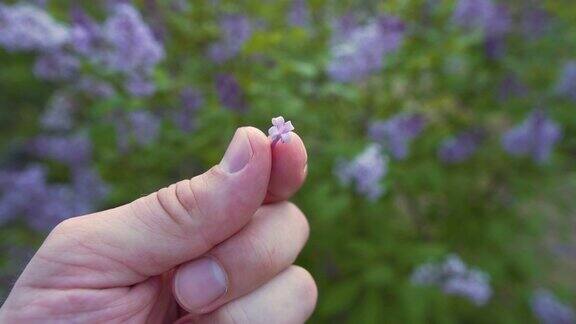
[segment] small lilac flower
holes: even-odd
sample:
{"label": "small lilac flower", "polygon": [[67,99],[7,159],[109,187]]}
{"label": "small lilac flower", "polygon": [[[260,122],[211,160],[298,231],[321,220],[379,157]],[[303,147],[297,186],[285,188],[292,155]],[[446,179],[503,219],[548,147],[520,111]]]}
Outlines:
{"label": "small lilac flower", "polygon": [[502,145],[507,152],[514,156],[528,156],[538,163],[543,163],[549,160],[553,149],[556,144],[562,137],[562,131],[559,125],[555,122],[547,118],[546,114],[541,110],[534,110],[526,120],[519,125],[505,133],[502,138]]}
{"label": "small lilac flower", "polygon": [[309,25],[311,19],[310,14],[310,10],[307,3],[307,0],[292,0],[292,3],[287,18],[289,25],[299,27],[305,27]]}
{"label": "small lilac flower", "polygon": [[353,185],[358,193],[365,196],[369,200],[374,201],[380,198],[385,192],[385,188],[381,182],[388,172],[388,158],[382,154],[381,147],[377,144],[371,144],[359,155],[353,161],[341,161],[337,163],[335,172],[341,183],[345,185]]}
{"label": "small lilac flower", "polygon": [[291,139],[291,132],[295,129],[291,121],[286,122],[282,116],[278,116],[280,117],[272,118],[272,122],[273,126],[268,131],[270,139],[272,140],[272,145],[276,144],[277,142],[282,141],[282,143],[289,143]]}
{"label": "small lilac flower", "polygon": [[573,101],[576,101],[576,60],[574,61],[570,61],[564,64],[559,80],[558,84],[556,86],[556,92],[561,95]]}
{"label": "small lilac flower", "polygon": [[382,144],[385,149],[389,152],[392,157],[398,160],[402,160],[408,157],[409,153],[409,146],[412,140],[416,138],[423,130],[425,126],[425,120],[421,115],[415,114],[398,114],[387,120],[383,121],[375,121],[369,126],[368,133],[369,136],[372,140]]}
{"label": "small lilac flower", "polygon": [[237,80],[233,75],[229,74],[220,74],[216,76],[216,88],[220,104],[225,107],[231,110],[238,111],[243,111],[247,109],[246,103],[244,97],[244,93]]}
{"label": "small lilac flower", "polygon": [[90,162],[92,157],[92,144],[89,137],[83,134],[79,134],[67,137],[61,136],[41,136],[36,138],[31,141],[28,148],[31,153],[36,156],[53,160],[73,167],[76,166],[84,165]]}
{"label": "small lilac flower", "polygon": [[439,159],[443,162],[449,164],[455,164],[464,162],[472,156],[477,150],[479,145],[483,140],[484,137],[481,131],[475,129],[473,130],[464,132],[454,137],[445,140],[441,145],[438,151]]}
{"label": "small lilac flower", "polygon": [[78,74],[80,66],[80,61],[76,56],[61,50],[56,50],[54,51],[44,52],[36,61],[34,68],[34,73],[37,78],[50,81],[63,81],[73,79]]}
{"label": "small lilac flower", "polygon": [[16,4],[11,6],[0,4],[0,45],[10,52],[29,51],[40,51],[57,49],[69,41],[69,29],[64,25],[57,22],[43,9],[34,5],[24,4]]}
{"label": "small lilac flower", "polygon": [[163,46],[155,39],[151,29],[144,21],[137,9],[131,5],[126,3],[121,3],[114,6],[113,11],[113,15],[106,20],[103,27],[103,36],[110,49],[103,54],[105,63],[112,70],[128,74],[148,72],[152,69],[163,59],[165,54]]}
{"label": "small lilac flower", "polygon": [[531,301],[531,308],[541,324],[565,324],[576,323],[576,312],[568,305],[561,302],[551,291],[540,289],[533,294]]}
{"label": "small lilac flower", "polygon": [[251,38],[253,31],[252,23],[250,22],[249,18],[243,15],[225,15],[220,19],[219,23],[221,31],[221,39],[217,42],[211,45],[208,51],[208,56],[214,63],[223,63],[237,56],[246,42]]}
{"label": "small lilac flower", "polygon": [[413,284],[423,286],[437,286],[446,294],[466,297],[478,306],[486,304],[492,295],[492,289],[489,282],[490,278],[487,274],[479,270],[467,267],[458,255],[449,255],[442,263],[425,263],[416,268],[412,274],[411,281]]}
{"label": "small lilac flower", "polygon": [[356,27],[349,31],[339,25],[337,31],[344,31],[345,35],[334,34],[332,38],[332,44],[331,48],[332,56],[327,68],[328,75],[334,80],[338,82],[349,82],[360,81],[372,73],[379,71],[383,65],[384,55],[397,50],[400,46],[404,37],[404,23],[397,18],[393,17],[382,17],[366,25]]}

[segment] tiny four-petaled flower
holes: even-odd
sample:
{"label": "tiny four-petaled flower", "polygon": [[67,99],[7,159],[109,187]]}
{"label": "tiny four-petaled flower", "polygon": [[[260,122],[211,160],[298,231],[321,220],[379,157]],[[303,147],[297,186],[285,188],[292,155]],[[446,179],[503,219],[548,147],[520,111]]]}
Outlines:
{"label": "tiny four-petaled flower", "polygon": [[295,129],[291,121],[285,122],[284,118],[281,115],[280,117],[272,118],[272,122],[273,126],[269,130],[269,135],[272,141],[272,144],[275,145],[278,141],[282,141],[284,143],[290,143],[291,132]]}

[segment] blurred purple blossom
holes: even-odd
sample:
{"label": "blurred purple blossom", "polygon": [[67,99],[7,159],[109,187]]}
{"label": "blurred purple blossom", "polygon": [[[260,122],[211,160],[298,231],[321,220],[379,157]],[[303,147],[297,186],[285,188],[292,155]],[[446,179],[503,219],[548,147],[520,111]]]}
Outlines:
{"label": "blurred purple blossom", "polygon": [[113,70],[130,75],[137,73],[149,73],[164,57],[165,53],[162,45],[155,38],[150,28],[144,21],[137,9],[129,4],[121,3],[113,6],[112,15],[105,22],[103,28],[103,36],[105,40],[110,48],[103,54],[103,58],[106,65]]}
{"label": "blurred purple blossom", "polygon": [[220,40],[211,45],[208,51],[208,57],[216,63],[223,63],[237,56],[246,42],[251,38],[253,31],[253,27],[251,22],[247,16],[236,14],[238,15],[226,15],[221,18],[219,22],[221,32],[221,36]]}
{"label": "blurred purple blossom", "polygon": [[478,29],[484,32],[490,38],[502,36],[510,30],[511,21],[509,12],[506,6],[496,4],[493,0],[459,0],[453,13],[453,22],[462,27],[470,29]]}
{"label": "blurred purple blossom", "polygon": [[32,140],[29,144],[28,148],[30,152],[37,157],[49,159],[65,164],[71,167],[76,167],[86,165],[92,160],[92,144],[88,136],[81,134],[69,136],[40,136]]}
{"label": "blurred purple blossom", "polygon": [[576,61],[570,61],[565,63],[562,69],[560,77],[557,85],[556,86],[556,92],[561,95],[573,101],[576,101]]}
{"label": "blurred purple blossom", "polygon": [[137,143],[144,146],[149,144],[153,142],[158,138],[160,131],[161,124],[161,120],[155,115],[149,112],[145,111],[136,111],[128,114],[128,119],[132,134]]}
{"label": "blurred purple blossom", "polygon": [[425,263],[416,268],[412,274],[411,281],[413,284],[423,286],[437,286],[446,294],[466,297],[478,306],[484,305],[488,302],[492,295],[492,289],[490,285],[490,279],[489,275],[477,269],[469,268],[461,259],[458,255],[449,255],[442,263]]}
{"label": "blurred purple blossom", "polygon": [[116,94],[116,90],[112,86],[111,84],[105,81],[96,79],[91,77],[83,77],[77,85],[78,89],[88,95],[94,98],[104,98],[104,99],[112,97]]}
{"label": "blurred purple blossom", "polygon": [[189,132],[193,131],[196,126],[195,116],[197,112],[204,103],[204,99],[201,93],[197,90],[191,87],[187,87],[181,91],[180,96],[181,108],[173,116],[174,122],[179,129],[185,132]]}
{"label": "blurred purple blossom", "polygon": [[343,160],[338,162],[336,166],[335,173],[342,184],[347,185],[353,185],[357,193],[363,195],[368,199],[374,201],[380,198],[385,192],[385,188],[382,181],[388,172],[388,159],[382,152],[380,145],[376,144],[371,144],[359,155],[354,159],[350,161]]}
{"label": "blurred purple blossom", "polygon": [[307,0],[292,0],[289,12],[287,18],[289,25],[293,26],[302,27],[306,27],[310,24],[311,16],[310,10],[308,5]]}
{"label": "blurred purple blossom", "polygon": [[531,301],[531,306],[532,310],[538,319],[540,323],[547,324],[565,324],[576,323],[576,312],[571,307],[557,299],[553,293],[547,290],[539,289],[533,295]]}
{"label": "blurred purple blossom", "polygon": [[27,3],[10,5],[0,4],[0,45],[10,52],[27,51],[41,51],[57,49],[69,41],[69,30],[66,26],[56,22],[44,9]]}
{"label": "blurred purple blossom", "polygon": [[291,138],[291,132],[295,129],[291,121],[285,122],[284,117],[280,116],[275,118],[272,118],[272,122],[273,126],[269,129],[268,133],[273,145],[279,141],[282,141],[282,143],[289,143]]}
{"label": "blurred purple blossom", "polygon": [[73,113],[75,106],[71,96],[63,92],[57,92],[50,100],[41,117],[40,118],[40,123],[43,129],[48,130],[57,131],[68,130],[72,128],[73,124]]}
{"label": "blurred purple blossom", "polygon": [[60,222],[73,216],[77,216],[94,211],[107,195],[106,187],[97,172],[91,171],[86,172],[77,170],[73,172],[71,184],[48,184],[46,179],[47,175],[45,168],[35,165],[20,171],[0,171],[0,185],[0,219],[4,221],[18,217],[23,217],[32,228],[41,231],[46,231],[51,229]]}
{"label": "blurred purple blossom", "polygon": [[125,82],[124,86],[129,94],[136,97],[147,97],[153,95],[156,91],[156,86],[154,82],[149,78],[145,76],[138,74],[130,75]]}
{"label": "blurred purple blossom", "polygon": [[103,42],[102,27],[78,5],[75,5],[71,12],[72,27],[71,28],[71,42],[75,51],[82,55],[89,57],[102,50]]}
{"label": "blurred purple blossom", "polygon": [[462,133],[454,137],[445,140],[441,145],[438,151],[439,159],[443,162],[449,164],[455,164],[463,162],[470,158],[477,150],[484,138],[484,133],[477,129],[473,129]]}
{"label": "blurred purple blossom", "polygon": [[555,122],[547,118],[544,111],[537,109],[523,122],[503,135],[502,140],[502,144],[505,150],[512,155],[517,156],[529,156],[537,162],[542,163],[548,161],[555,145],[562,138],[562,131],[559,125]]}
{"label": "blurred purple blossom", "polygon": [[363,26],[354,26],[351,16],[344,16],[341,20],[337,22],[333,32],[331,48],[331,60],[328,65],[327,70],[328,75],[334,80],[340,82],[351,82],[360,81],[372,73],[377,72],[382,68],[383,64],[384,55],[397,50],[400,46],[404,38],[405,26],[401,20],[395,17],[381,17]]}
{"label": "blurred purple blossom", "polygon": [[45,52],[38,57],[35,63],[34,70],[35,76],[40,79],[52,81],[63,81],[73,79],[78,74],[80,66],[80,60],[75,56],[62,50],[55,50],[46,52]]}
{"label": "blurred purple blossom", "polygon": [[225,107],[231,110],[236,111],[245,111],[247,108],[247,104],[246,104],[243,91],[235,76],[231,74],[220,74],[216,76],[216,89],[220,104]]}
{"label": "blurred purple blossom", "polygon": [[417,137],[423,130],[425,126],[425,120],[421,115],[415,114],[406,114],[402,113],[394,116],[387,120],[374,122],[369,126],[368,133],[369,137],[374,141],[382,144],[384,148],[388,151],[393,158],[398,160],[402,160],[408,157],[409,153],[409,148],[411,141]]}

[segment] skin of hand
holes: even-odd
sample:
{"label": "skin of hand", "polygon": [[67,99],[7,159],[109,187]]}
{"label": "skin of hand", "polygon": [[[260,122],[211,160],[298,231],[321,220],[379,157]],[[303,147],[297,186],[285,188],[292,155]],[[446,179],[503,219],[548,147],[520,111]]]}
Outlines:
{"label": "skin of hand", "polygon": [[308,238],[309,230],[307,219],[295,205],[287,201],[303,184],[307,171],[307,153],[302,140],[294,133],[290,143],[271,146],[268,138],[258,129],[247,127],[237,130],[221,162],[202,175],[179,182],[121,207],[64,221],[53,230],[21,275],[0,311],[0,323],[229,323],[302,323],[308,319],[315,307],[317,290],[314,280],[307,271],[293,264]]}

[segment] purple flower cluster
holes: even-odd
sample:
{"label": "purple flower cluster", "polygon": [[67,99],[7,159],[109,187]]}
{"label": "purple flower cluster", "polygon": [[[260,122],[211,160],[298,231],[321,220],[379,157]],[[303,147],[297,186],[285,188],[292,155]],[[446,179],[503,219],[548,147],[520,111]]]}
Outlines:
{"label": "purple flower cluster", "polygon": [[112,16],[107,19],[102,28],[102,36],[108,48],[102,55],[106,66],[115,71],[121,72],[132,77],[135,74],[148,74],[164,57],[165,53],[162,45],[155,39],[151,29],[144,21],[142,17],[136,8],[128,4],[120,3],[113,7],[112,12]]}
{"label": "purple flower cluster", "polygon": [[34,73],[36,77],[43,80],[58,81],[70,80],[76,77],[81,63],[77,56],[65,51],[59,49],[57,50],[49,51],[42,53],[35,63],[34,69]]}
{"label": "purple flower cluster", "polygon": [[72,26],[59,25],[44,9],[28,5],[0,6],[0,45],[12,51],[23,50],[35,50],[41,53],[34,67],[35,75],[41,79],[54,81],[78,80],[81,62],[85,60],[96,66],[121,75],[124,79],[124,87],[129,94],[141,97],[148,96],[156,92],[155,85],[151,80],[153,69],[164,57],[164,47],[155,39],[151,30],[135,7],[125,2],[117,2],[112,7],[110,16],[101,26],[78,7],[72,10]]}
{"label": "purple flower cluster", "polygon": [[490,279],[489,275],[475,268],[470,268],[456,255],[449,255],[442,263],[426,263],[421,265],[414,270],[411,278],[411,282],[416,285],[425,286],[437,286],[446,294],[466,297],[478,306],[484,305],[488,302],[492,295],[492,289],[490,285]]}
{"label": "purple flower cluster", "polygon": [[371,144],[359,155],[351,161],[341,161],[337,164],[335,172],[341,183],[345,185],[353,185],[357,193],[363,195],[368,199],[373,201],[378,199],[386,192],[382,180],[388,172],[388,159],[382,152],[380,145],[376,144]]}
{"label": "purple flower cluster", "polygon": [[289,25],[299,27],[307,27],[310,23],[311,17],[310,10],[308,5],[307,0],[293,0],[287,17],[288,23]]}
{"label": "purple flower cluster", "polygon": [[507,8],[497,4],[492,0],[459,0],[453,14],[452,18],[455,24],[468,29],[477,29],[482,31],[489,37],[501,36],[509,31],[511,20]]}
{"label": "purple flower cluster", "polygon": [[107,188],[95,171],[88,168],[79,168],[73,172],[73,180],[71,184],[48,184],[47,179],[47,171],[42,166],[32,166],[20,171],[0,171],[0,224],[22,216],[32,228],[41,231],[49,230],[62,221],[71,217],[93,212],[107,194]]}
{"label": "purple flower cluster", "polygon": [[331,60],[328,65],[327,70],[328,75],[334,80],[338,82],[350,82],[359,81],[371,74],[378,71],[382,68],[383,64],[384,55],[398,49],[404,40],[405,27],[404,23],[399,19],[395,17],[381,17],[365,25],[358,25],[350,20],[350,16],[344,16],[337,24],[332,38],[331,53]]}
{"label": "purple flower cluster", "polygon": [[463,162],[470,158],[477,150],[484,137],[482,132],[476,129],[464,132],[454,137],[445,140],[441,145],[438,151],[439,159],[443,162],[449,164],[455,164]]}
{"label": "purple flower cluster", "polygon": [[467,29],[478,30],[482,31],[485,36],[485,50],[488,57],[495,58],[501,57],[505,49],[505,42],[504,37],[510,29],[511,23],[510,15],[506,6],[497,4],[490,0],[459,0],[457,5],[453,14],[453,22],[457,25]]}
{"label": "purple flower cluster", "polygon": [[421,115],[415,114],[398,114],[387,120],[374,122],[369,126],[368,133],[370,138],[374,141],[382,144],[384,148],[388,151],[393,158],[400,160],[407,158],[409,154],[409,148],[411,141],[417,137],[423,130],[425,126],[425,120]]}
{"label": "purple flower cluster", "polygon": [[213,61],[217,63],[223,63],[237,56],[246,42],[251,38],[253,31],[253,27],[249,18],[243,15],[225,15],[220,19],[219,23],[221,31],[221,39],[217,42],[211,45],[208,51],[208,57]]}
{"label": "purple flower cluster", "polygon": [[526,120],[519,125],[505,133],[502,138],[502,145],[507,152],[515,156],[529,156],[537,162],[542,163],[548,161],[555,145],[562,138],[562,131],[559,125],[555,122],[547,118],[546,114],[541,110],[534,110]]}
{"label": "purple flower cluster", "polygon": [[138,146],[146,146],[156,141],[160,134],[161,126],[162,123],[159,117],[150,112],[141,110],[131,112],[116,121],[117,139],[119,150],[124,152],[129,150],[132,143],[136,144]]}
{"label": "purple flower cluster", "polygon": [[77,134],[79,135],[67,136],[41,136],[34,139],[29,143],[29,151],[36,156],[42,158],[57,161],[73,168],[86,165],[92,160],[92,145],[90,140],[85,134]]}
{"label": "purple flower cluster", "polygon": [[576,312],[569,306],[558,300],[554,294],[547,290],[539,289],[533,295],[531,301],[531,306],[532,310],[540,322],[544,324],[565,324],[576,323]]}
{"label": "purple flower cluster", "polygon": [[70,35],[68,27],[55,21],[46,11],[36,6],[29,4],[16,4],[11,6],[0,4],[0,45],[10,52],[29,51],[43,51],[56,49],[68,42]]}
{"label": "purple flower cluster", "polygon": [[576,61],[569,61],[563,66],[561,76],[556,88],[557,93],[573,101],[576,101]]}
{"label": "purple flower cluster", "polygon": [[248,108],[244,97],[244,93],[239,83],[234,75],[230,74],[220,74],[216,76],[216,89],[220,104],[225,107],[231,110],[236,111],[244,111]]}

